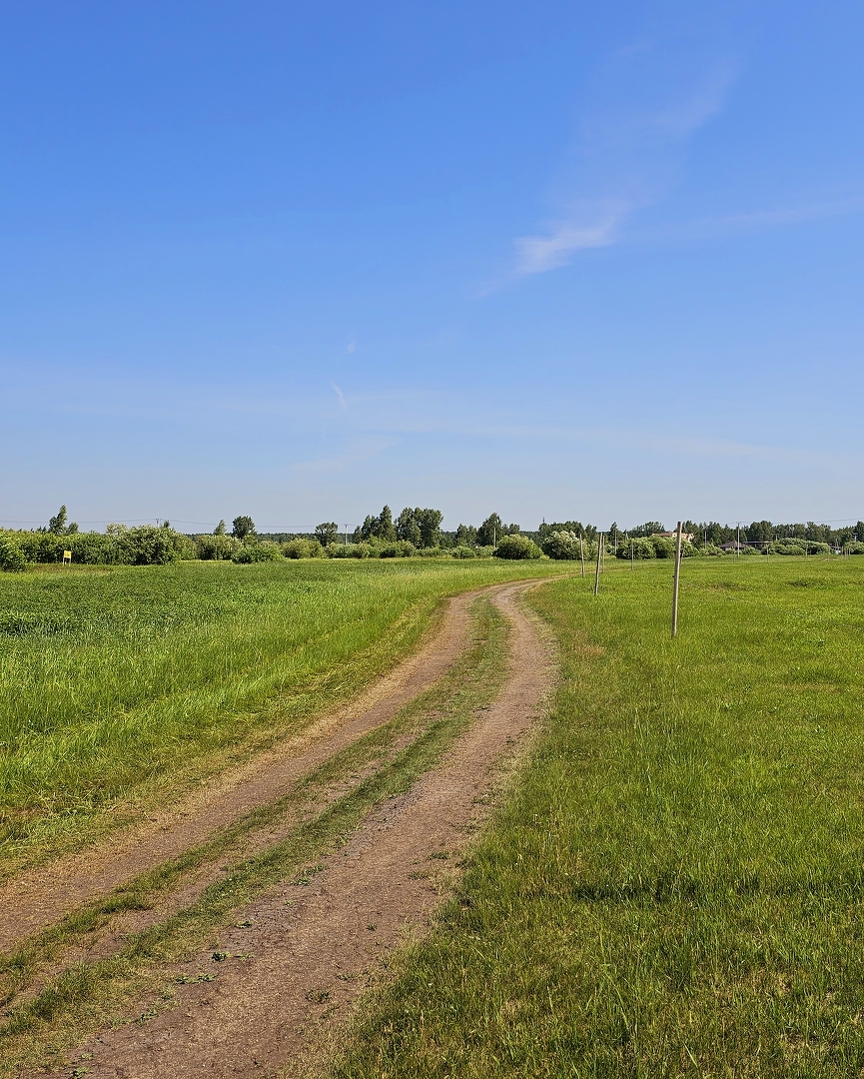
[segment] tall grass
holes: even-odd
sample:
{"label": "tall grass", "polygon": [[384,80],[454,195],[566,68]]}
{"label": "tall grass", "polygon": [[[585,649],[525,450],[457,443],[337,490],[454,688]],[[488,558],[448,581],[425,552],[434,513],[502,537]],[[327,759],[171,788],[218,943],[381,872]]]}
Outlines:
{"label": "tall grass", "polygon": [[397,981],[375,1002],[331,1072],[335,1076],[422,1077],[743,1076],[853,1076],[864,1068],[864,581],[854,561],[685,563],[679,638],[669,640],[670,566],[661,564],[611,570],[596,600],[580,579],[546,585],[533,601],[558,633],[566,675],[557,703],[510,798],[472,857],[464,883],[427,943],[403,954]]}
{"label": "tall grass", "polygon": [[480,563],[378,563],[183,564],[161,567],[62,570],[58,567],[0,579],[0,873],[69,842],[84,842],[112,820],[103,810],[142,794],[189,783],[225,762],[227,753],[243,754],[300,726],[327,704],[346,696],[414,647],[442,595],[539,570]]}

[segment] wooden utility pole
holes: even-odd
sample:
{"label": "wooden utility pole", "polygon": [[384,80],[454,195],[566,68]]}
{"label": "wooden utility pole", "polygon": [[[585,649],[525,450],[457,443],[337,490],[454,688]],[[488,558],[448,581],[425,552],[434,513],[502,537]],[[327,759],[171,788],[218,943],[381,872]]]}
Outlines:
{"label": "wooden utility pole", "polygon": [[603,534],[599,532],[598,539],[598,546],[595,573],[594,595],[599,595],[599,581],[601,562],[601,553],[603,545]]}
{"label": "wooden utility pole", "polygon": [[583,578],[586,576],[585,569],[584,546],[583,539],[580,535],[579,543],[580,543],[581,574]]}
{"label": "wooden utility pole", "polygon": [[674,573],[672,614],[672,625],[671,635],[674,639],[677,634],[677,623],[680,569],[682,542],[682,522],[679,521],[677,527]]}

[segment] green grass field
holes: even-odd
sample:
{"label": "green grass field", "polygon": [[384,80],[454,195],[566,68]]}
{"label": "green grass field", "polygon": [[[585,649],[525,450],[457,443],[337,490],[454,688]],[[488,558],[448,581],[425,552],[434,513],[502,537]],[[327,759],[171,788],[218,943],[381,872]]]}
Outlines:
{"label": "green grass field", "polygon": [[463,884],[427,942],[402,952],[391,983],[373,999],[328,1075],[346,1077],[495,1079],[499,1077],[858,1076],[864,1064],[864,560],[753,559],[684,562],[678,640],[669,640],[671,564],[614,565],[606,572],[598,599],[578,577],[541,587],[531,601],[558,636],[565,678],[552,713],[499,812],[472,855]]}
{"label": "green grass field", "polygon": [[159,801],[308,723],[316,715],[391,666],[415,646],[443,596],[501,580],[557,571],[555,565],[420,559],[367,562],[314,561],[236,566],[226,563],[184,563],[168,567],[46,568],[20,575],[0,575],[0,876],[69,846],[86,844],[106,829],[138,815],[148,802]]}
{"label": "green grass field", "polygon": [[[669,640],[671,562],[609,564],[596,599],[589,579],[571,576],[539,587],[529,600],[558,638],[564,679],[553,708],[468,862],[466,876],[426,942],[403,949],[327,1069],[331,1079],[442,1077],[853,1076],[864,1064],[864,559],[688,559],[683,567],[679,638]],[[241,567],[222,564],[36,572],[0,578],[0,800],[5,872],[99,833],[309,722],[415,647],[443,595],[516,576],[573,572],[572,565],[410,561],[386,563],[299,562]],[[407,783],[439,750],[422,739],[334,809],[334,836],[368,803]],[[32,1004],[80,1009],[95,991],[77,969]],[[495,635],[487,636],[476,677],[460,674],[472,692],[493,692]],[[332,841],[326,831],[290,840],[285,865]],[[96,979],[106,1001],[129,975],[122,956]],[[233,899],[214,892],[213,906],[196,913],[202,933]],[[477,702],[458,705],[453,731]],[[264,872],[250,861],[250,888]]]}

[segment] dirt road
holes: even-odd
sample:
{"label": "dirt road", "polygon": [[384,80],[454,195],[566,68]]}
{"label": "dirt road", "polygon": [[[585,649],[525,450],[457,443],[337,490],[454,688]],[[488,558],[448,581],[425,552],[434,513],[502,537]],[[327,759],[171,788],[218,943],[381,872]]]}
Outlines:
{"label": "dirt road", "polygon": [[[384,953],[398,944],[407,932],[422,932],[441,895],[434,882],[436,867],[456,861],[486,812],[487,795],[504,760],[536,718],[555,679],[549,642],[537,622],[520,607],[519,598],[531,582],[497,587],[486,592],[511,625],[509,668],[504,686],[492,705],[481,711],[439,764],[408,793],[377,807],[343,848],[323,860],[321,870],[304,885],[281,883],[236,914],[237,927],[223,934],[218,948],[224,956],[216,980],[180,986],[175,1003],[141,1022],[105,1031],[70,1055],[70,1068],[84,1065],[93,1079],[148,1079],[154,1077],[268,1075],[298,1059],[322,1016],[344,1016]],[[205,822],[178,820],[168,836],[154,834],[141,852],[143,858],[164,858],[165,843],[181,844],[194,828],[211,827],[215,817],[270,791],[269,782],[282,785],[361,731],[379,723],[443,672],[464,647],[471,598],[454,600],[436,639],[394,677],[392,685],[358,716],[332,728],[296,757],[271,761],[267,782],[238,783],[206,807]],[[178,975],[216,969],[209,951],[177,969]],[[92,874],[75,894],[104,885],[106,867]],[[128,872],[130,854],[114,874]]]}

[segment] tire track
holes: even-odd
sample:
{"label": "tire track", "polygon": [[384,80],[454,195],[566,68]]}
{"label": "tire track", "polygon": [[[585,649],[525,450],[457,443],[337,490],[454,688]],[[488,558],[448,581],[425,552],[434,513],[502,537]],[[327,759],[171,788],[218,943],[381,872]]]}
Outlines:
{"label": "tire track", "polygon": [[30,935],[61,920],[65,915],[198,844],[251,811],[285,794],[301,777],[369,731],[391,720],[403,706],[430,688],[452,666],[468,646],[470,635],[469,609],[476,596],[505,587],[496,585],[452,598],[433,637],[420,650],[346,704],[318,720],[312,727],[240,767],[213,778],[206,789],[194,792],[179,808],[167,811],[137,827],[113,833],[94,847],[21,873],[0,885],[0,952],[8,952]]}
{"label": "tire track", "polygon": [[[296,1060],[308,1047],[308,1032],[325,1012],[345,1012],[361,991],[365,972],[402,939],[407,928],[421,933],[440,897],[428,869],[459,854],[485,813],[483,803],[505,754],[526,733],[555,681],[551,647],[535,621],[519,606],[518,596],[537,581],[494,588],[492,601],[511,623],[510,660],[506,684],[490,708],[480,711],[472,727],[453,745],[437,768],[424,776],[410,792],[376,809],[342,850],[322,862],[323,868],[308,884],[283,884],[237,913],[239,925],[221,938],[219,950],[230,956],[219,967],[217,981],[179,987],[177,1004],[143,1024],[132,1024],[104,1033],[80,1050],[92,1079],[155,1079],[159,1077],[267,1075]],[[178,969],[178,975],[213,968],[209,952]]]}

